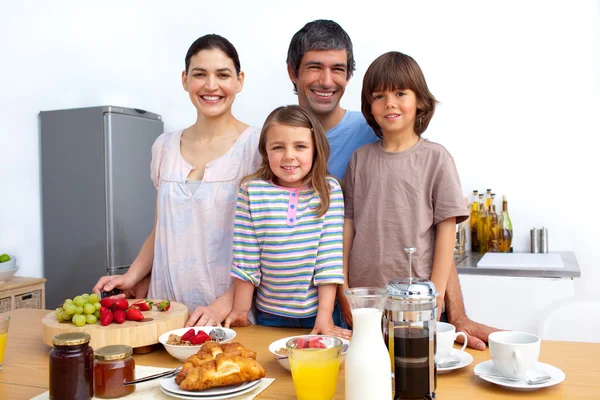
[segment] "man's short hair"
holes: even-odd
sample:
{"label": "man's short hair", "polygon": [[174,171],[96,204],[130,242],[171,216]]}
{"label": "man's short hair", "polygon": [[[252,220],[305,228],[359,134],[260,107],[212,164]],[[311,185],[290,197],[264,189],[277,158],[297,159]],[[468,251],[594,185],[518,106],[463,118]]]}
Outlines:
{"label": "man's short hair", "polygon": [[[350,79],[355,69],[355,63],[353,53],[353,46],[350,37],[339,24],[333,21],[320,19],[308,23],[294,35],[290,43],[287,56],[287,63],[292,69],[297,78],[301,60],[304,54],[310,51],[346,50],[347,56],[347,79]],[[298,92],[294,83],[294,93]]]}

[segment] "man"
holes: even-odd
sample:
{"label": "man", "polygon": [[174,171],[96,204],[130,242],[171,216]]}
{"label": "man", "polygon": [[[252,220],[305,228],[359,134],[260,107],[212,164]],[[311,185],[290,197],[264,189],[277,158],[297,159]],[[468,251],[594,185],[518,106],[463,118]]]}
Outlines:
{"label": "man", "polygon": [[[344,110],[339,104],[355,68],[352,43],[348,35],[337,23],[327,20],[316,20],[305,25],[292,39],[288,50],[287,61],[288,72],[300,105],[312,111],[324,127],[331,146],[331,153],[328,165],[331,173],[341,180],[353,152],[362,145],[373,142],[378,139],[363,117],[361,113]],[[455,326],[457,331],[467,332],[469,347],[484,350],[488,335],[496,329],[471,321],[466,315],[456,268],[452,268],[448,281],[445,300],[445,317]],[[347,322],[351,321],[349,306],[343,292],[347,288],[347,284],[338,289],[338,300],[342,309],[342,315]]]}

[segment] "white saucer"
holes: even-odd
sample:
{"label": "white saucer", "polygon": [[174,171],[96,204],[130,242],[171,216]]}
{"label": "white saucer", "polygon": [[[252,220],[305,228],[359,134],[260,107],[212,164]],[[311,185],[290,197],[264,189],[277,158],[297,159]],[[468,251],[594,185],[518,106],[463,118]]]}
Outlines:
{"label": "white saucer", "polygon": [[[533,371],[529,372],[527,377],[530,379],[541,374],[546,374],[552,377],[550,380],[541,384],[533,385],[529,385],[525,382],[510,381],[500,378],[495,378],[484,376],[480,376],[480,378],[487,381],[511,390],[522,391],[531,391],[546,387],[553,386],[562,382],[565,378],[564,372],[558,368],[548,364],[540,362],[538,362],[535,366]],[[475,366],[474,370],[474,374],[498,374],[493,368],[492,360],[487,360],[489,361],[482,362]]]}
{"label": "white saucer", "polygon": [[437,374],[444,374],[452,371],[458,369],[463,368],[469,365],[473,362],[473,357],[468,353],[464,351],[459,351],[455,353],[452,353],[447,357],[443,360],[443,363],[458,359],[459,363],[451,367],[441,368],[437,367]]}
{"label": "white saucer", "polygon": [[170,378],[162,378],[159,383],[162,391],[171,396],[187,399],[191,398],[204,400],[221,399],[232,397],[246,392],[254,388],[262,380],[258,380],[244,383],[237,385],[232,385],[221,387],[216,387],[200,391],[189,391],[180,389],[179,386],[172,377]]}

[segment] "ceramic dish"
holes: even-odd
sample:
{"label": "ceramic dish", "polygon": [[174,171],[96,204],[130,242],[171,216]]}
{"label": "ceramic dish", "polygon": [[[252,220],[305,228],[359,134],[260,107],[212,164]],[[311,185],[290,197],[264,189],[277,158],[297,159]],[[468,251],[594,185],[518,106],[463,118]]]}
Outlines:
{"label": "ceramic dish", "polygon": [[174,380],[174,378],[169,378],[161,379],[159,383],[162,391],[170,396],[185,399],[212,400],[224,399],[238,396],[252,390],[261,382],[261,379],[255,381],[243,383],[238,385],[232,385],[212,388],[196,392],[183,390],[180,389],[178,384]]}
{"label": "ceramic dish", "polygon": [[444,374],[458,369],[463,368],[469,365],[473,362],[473,357],[468,353],[464,351],[459,351],[461,352],[453,353],[444,360],[443,363],[448,362],[454,360],[458,360],[458,364],[451,367],[441,368],[437,367],[437,374]]}
{"label": "ceramic dish", "polygon": [[[528,374],[527,378],[531,379],[535,376],[546,374],[552,378],[548,381],[540,384],[530,385],[525,382],[511,381],[499,378],[484,376],[478,376],[482,379],[510,390],[523,391],[531,391],[546,387],[552,386],[560,383],[565,380],[565,375],[563,371],[549,364],[538,362],[535,366],[533,371]],[[482,362],[475,366],[474,371],[474,375],[483,374],[493,374],[497,375],[498,373],[494,370],[492,360],[487,360],[489,361]]]}
{"label": "ceramic dish", "polygon": [[[159,338],[159,342],[163,344],[168,353],[175,358],[181,361],[185,361],[189,357],[199,351],[202,345],[188,346],[172,345],[166,343],[170,334],[175,334],[181,336],[188,331],[191,327],[172,330],[164,333]],[[236,336],[236,332],[234,330],[226,328],[218,328],[225,331],[225,339],[220,342],[225,343],[231,341]],[[217,327],[210,326],[212,327],[193,327],[197,331],[201,330],[208,334]]]}

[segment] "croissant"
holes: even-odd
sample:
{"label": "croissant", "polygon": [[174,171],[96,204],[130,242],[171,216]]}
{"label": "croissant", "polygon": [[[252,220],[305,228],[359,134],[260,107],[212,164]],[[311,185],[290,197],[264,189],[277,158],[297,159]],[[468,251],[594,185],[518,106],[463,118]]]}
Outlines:
{"label": "croissant", "polygon": [[253,381],[265,377],[266,371],[253,358],[234,357],[230,357],[223,354],[218,354],[214,360],[208,361],[197,367],[192,368],[180,385],[181,390],[198,391],[219,386],[223,386]]}
{"label": "croissant", "polygon": [[234,343],[218,344],[215,342],[208,342],[195,354],[187,358],[181,370],[175,379],[176,383],[179,384],[183,381],[192,369],[198,367],[207,362],[215,359],[217,355],[222,354],[229,357],[238,357],[256,359],[256,354],[254,351],[247,349],[239,343],[235,342]]}

